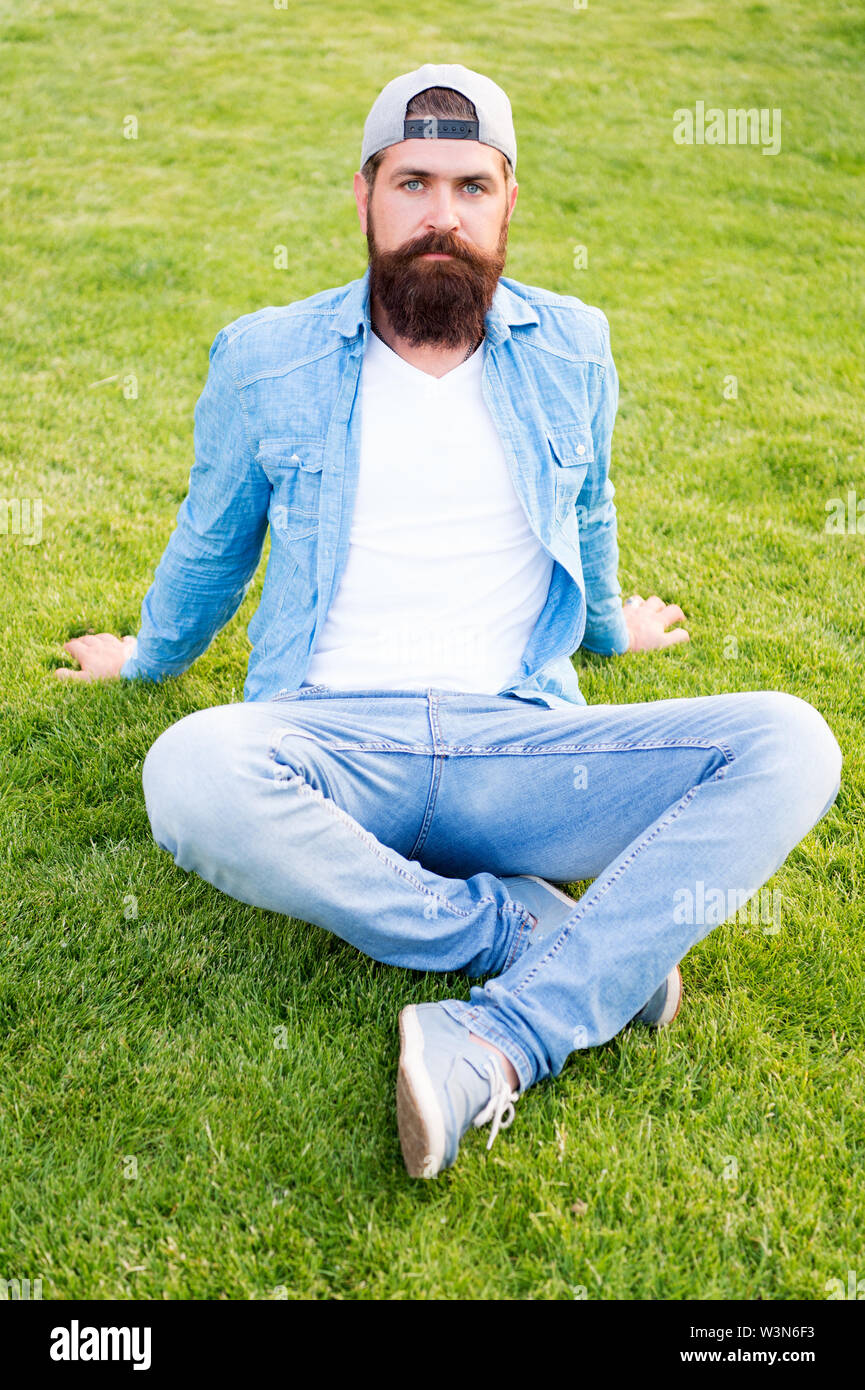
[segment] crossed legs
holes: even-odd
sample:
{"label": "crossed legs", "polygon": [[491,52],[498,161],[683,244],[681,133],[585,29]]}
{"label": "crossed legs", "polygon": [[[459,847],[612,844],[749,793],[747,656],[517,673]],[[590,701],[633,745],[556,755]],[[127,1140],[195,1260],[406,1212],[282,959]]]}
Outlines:
{"label": "crossed legs", "polygon": [[[154,836],[182,868],[194,871],[231,896],[324,927],[378,960],[420,970],[460,970],[487,983],[473,986],[468,1001],[447,1001],[449,1016],[504,1053],[524,1089],[561,1068],[572,1050],[608,1040],[635,1015],[692,945],[727,916],[682,912],[688,895],[715,893],[735,911],[768,879],[836,798],[840,780],[841,750],[821,715],[802,699],[776,692],[755,692],[635,704],[550,710],[508,697],[429,692],[322,692],[279,701],[214,707],[188,716],[158,738],[146,758],[142,779]],[[503,880],[527,873],[555,881],[595,880],[568,916],[551,931],[533,931],[538,918]]]}

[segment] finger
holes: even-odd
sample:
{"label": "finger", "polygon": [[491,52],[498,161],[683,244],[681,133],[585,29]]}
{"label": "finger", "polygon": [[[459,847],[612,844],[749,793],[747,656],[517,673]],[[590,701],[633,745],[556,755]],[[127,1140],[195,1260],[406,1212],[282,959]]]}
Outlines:
{"label": "finger", "polygon": [[651,595],[646,601],[646,607],[654,611],[661,611],[667,606],[663,600],[657,595]]}
{"label": "finger", "polygon": [[668,633],[663,634],[661,641],[661,646],[665,647],[686,642],[690,640],[688,632],[684,629],[676,629]]}
{"label": "finger", "polygon": [[78,671],[67,668],[56,668],[55,673],[56,677],[63,680],[87,680],[91,679],[90,674],[84,671]]}
{"label": "finger", "polygon": [[677,605],[669,604],[664,609],[663,617],[665,625],[678,621],[685,620],[685,616],[681,608]]}

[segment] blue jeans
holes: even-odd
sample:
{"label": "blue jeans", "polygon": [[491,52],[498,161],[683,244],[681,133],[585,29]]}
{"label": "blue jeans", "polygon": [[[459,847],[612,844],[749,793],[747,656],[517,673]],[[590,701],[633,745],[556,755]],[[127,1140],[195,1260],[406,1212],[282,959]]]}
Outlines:
{"label": "blue jeans", "polygon": [[[458,971],[488,980],[471,988],[468,1001],[446,1001],[446,1012],[500,1048],[517,1069],[521,1092],[549,1074],[558,1075],[572,1050],[608,1041],[638,1012],[689,948],[754,895],[834,802],[840,786],[841,751],[817,709],[792,694],[759,691],[621,705],[605,704],[551,710],[515,697],[446,692],[348,692],[310,685],[272,699],[202,709],[168,728],[150,748],[142,770],[146,803],[155,839],[176,861],[235,899],[320,925],[379,961],[417,970]],[[525,873],[557,882],[594,880],[564,921],[547,933],[501,879]]]}

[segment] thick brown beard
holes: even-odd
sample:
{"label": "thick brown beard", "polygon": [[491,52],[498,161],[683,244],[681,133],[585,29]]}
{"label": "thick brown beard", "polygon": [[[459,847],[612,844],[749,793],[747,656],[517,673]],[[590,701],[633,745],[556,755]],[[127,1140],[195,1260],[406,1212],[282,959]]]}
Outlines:
{"label": "thick brown beard", "polygon": [[[471,247],[455,234],[430,232],[390,252],[380,251],[375,242],[371,212],[368,208],[367,236],[369,253],[371,295],[381,304],[395,333],[412,344],[430,344],[452,348],[477,344],[484,332],[484,322],[505,264],[508,227],[507,219],[503,221],[496,252],[485,253]],[[454,259],[446,261],[425,261],[420,258],[427,252],[447,253]]]}

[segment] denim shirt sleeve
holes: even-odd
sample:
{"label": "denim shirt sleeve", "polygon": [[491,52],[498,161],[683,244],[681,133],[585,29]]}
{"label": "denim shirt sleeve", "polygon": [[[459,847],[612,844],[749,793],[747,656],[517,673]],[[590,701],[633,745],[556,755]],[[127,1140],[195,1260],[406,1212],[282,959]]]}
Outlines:
{"label": "denim shirt sleeve", "polygon": [[594,448],[594,462],[590,467],[579,495],[577,509],[580,527],[580,552],[585,586],[586,626],[581,645],[590,651],[605,655],[622,654],[629,648],[629,636],[622,609],[621,587],[618,581],[617,515],[614,503],[615,488],[609,477],[612,434],[618,400],[618,379],[610,348],[608,323],[604,318],[605,340],[605,368],[594,407],[591,424]]}
{"label": "denim shirt sleeve", "polygon": [[216,633],[230,620],[247,592],[259,562],[267,525],[270,482],[254,457],[232,366],[232,343],[224,328],[211,345],[208,377],[194,413],[194,463],[190,473],[188,493],[179,510],[176,525],[155,572],[154,580],[143,601],[136,647],[119,672],[122,678],[157,681],[184,671],[206,650]]}

